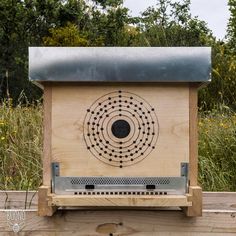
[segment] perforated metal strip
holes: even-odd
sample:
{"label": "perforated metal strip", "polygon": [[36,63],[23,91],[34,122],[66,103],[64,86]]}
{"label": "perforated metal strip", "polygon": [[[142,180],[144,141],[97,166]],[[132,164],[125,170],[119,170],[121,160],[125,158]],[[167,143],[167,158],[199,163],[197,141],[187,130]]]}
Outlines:
{"label": "perforated metal strip", "polygon": [[[55,177],[55,181],[54,192],[57,194],[72,194],[80,192],[94,192],[94,194],[99,194],[104,191],[111,193],[119,192],[120,193],[127,192],[132,192],[132,194],[136,194],[138,192],[145,192],[149,191],[158,192],[164,192],[167,194],[184,194],[186,191],[186,177]],[[147,186],[151,186],[151,190],[149,187],[149,190]],[[91,188],[87,188],[88,185]]]}
{"label": "perforated metal strip", "polygon": [[163,177],[116,177],[71,177],[70,179],[70,183],[74,185],[85,185],[89,184],[98,185],[150,185],[148,184],[157,185],[161,185],[159,184],[165,185],[170,184],[171,181],[174,181],[174,179]]}

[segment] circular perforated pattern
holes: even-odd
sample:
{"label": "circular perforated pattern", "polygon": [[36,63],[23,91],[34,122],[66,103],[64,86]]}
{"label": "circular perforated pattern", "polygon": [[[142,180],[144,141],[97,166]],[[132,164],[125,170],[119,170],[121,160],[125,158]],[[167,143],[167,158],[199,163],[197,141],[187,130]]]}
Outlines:
{"label": "circular perforated pattern", "polygon": [[129,92],[119,91],[115,91],[98,98],[87,110],[84,122],[84,137],[88,150],[98,159],[110,165],[122,168],[136,163],[142,160],[150,154],[152,150],[156,148],[156,143],[158,138],[159,128],[157,117],[154,108],[149,103],[139,96]]}

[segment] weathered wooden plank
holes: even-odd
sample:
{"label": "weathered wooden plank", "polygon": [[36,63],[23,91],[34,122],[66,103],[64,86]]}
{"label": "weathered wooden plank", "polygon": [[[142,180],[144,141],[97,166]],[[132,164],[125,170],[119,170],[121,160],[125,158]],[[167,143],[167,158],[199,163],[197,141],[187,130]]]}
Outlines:
{"label": "weathered wooden plank", "polygon": [[[191,232],[193,233],[185,232],[179,232],[181,233],[175,232],[151,232],[138,232],[134,234],[131,235],[138,236],[182,236],[235,236],[235,233],[202,233],[196,232],[198,233]],[[57,233],[51,232],[33,231],[33,233],[29,232],[22,232],[18,234],[16,235],[22,236],[32,236],[30,235],[37,236],[62,236],[66,235],[71,236],[80,236],[85,234],[81,234],[81,232],[70,231],[62,232],[55,232]],[[7,232],[2,234],[0,235],[2,236],[14,236],[17,234],[15,234]],[[107,236],[114,236],[121,235],[123,236],[123,234],[110,234]],[[89,236],[96,236],[97,234],[93,234],[89,234]],[[98,234],[99,236],[104,235],[108,235],[106,234]],[[85,235],[88,236],[88,234]]]}
{"label": "weathered wooden plank", "polygon": [[[107,211],[66,211],[60,210],[52,217],[41,217],[37,216],[36,211],[28,211],[26,214],[26,219],[25,226],[20,235],[104,235],[130,235],[134,236],[145,235],[227,235],[225,234],[236,235],[236,212],[232,213],[216,212],[204,212],[202,217],[193,218],[191,217],[186,217],[183,212],[179,211]],[[5,211],[0,211],[0,233],[5,231],[5,235],[11,235],[11,229],[7,223]]]}
{"label": "weathered wooden plank", "polygon": [[[169,233],[163,232],[145,232],[145,234],[142,232],[138,232],[134,234],[131,235],[138,236],[182,236],[235,236],[235,233],[201,233],[197,232],[197,233],[192,232],[191,234],[188,232],[179,232],[181,233],[175,232],[167,232]],[[29,232],[22,232],[16,235],[23,236],[32,236],[30,235],[37,236],[62,236],[66,235],[71,236],[75,236],[79,235],[80,236],[85,234],[81,234],[81,232],[70,231],[64,232],[59,232],[53,233],[55,232],[50,232],[34,231],[33,233]],[[15,236],[16,234],[6,232],[6,233],[1,234],[1,236]],[[114,236],[121,235],[123,236],[123,234],[110,234],[107,236]],[[97,234],[93,234],[89,234],[89,236],[96,236]],[[104,235],[108,235],[106,234],[98,234],[99,236]],[[87,233],[86,236],[88,236]]]}
{"label": "weathered wooden plank", "polygon": [[203,192],[203,209],[207,210],[228,211],[236,211],[236,192]]}
{"label": "weathered wooden plank", "polygon": [[28,209],[28,208],[32,209],[36,209],[38,204],[38,199],[37,201],[38,196],[37,191],[0,191],[0,209],[15,209],[13,208],[22,209]]}
{"label": "weathered wooden plank", "polygon": [[51,191],[49,186],[41,186],[38,191],[38,215],[41,216],[52,216],[53,214],[57,209],[57,207],[53,206],[49,206],[48,201],[48,195],[50,194],[50,190]]}

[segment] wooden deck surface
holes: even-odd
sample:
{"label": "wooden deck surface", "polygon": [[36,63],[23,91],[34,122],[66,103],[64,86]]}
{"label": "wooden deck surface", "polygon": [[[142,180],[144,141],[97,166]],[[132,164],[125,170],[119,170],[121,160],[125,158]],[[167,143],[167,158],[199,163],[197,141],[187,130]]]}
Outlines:
{"label": "wooden deck surface", "polygon": [[7,222],[7,208],[16,209],[23,209],[26,205],[26,216],[24,228],[17,234],[22,236],[37,235],[43,236],[50,235],[85,235],[98,236],[102,235],[113,236],[130,236],[179,235],[183,236],[188,235],[236,235],[236,193],[223,193],[205,192],[203,195],[203,217],[191,218],[186,217],[180,210],[144,210],[116,210],[100,209],[60,210],[52,217],[41,217],[37,216],[37,192],[27,192],[27,201],[25,192],[19,192],[9,191],[7,192],[0,192],[0,235],[6,236],[11,235],[15,235],[12,231]]}

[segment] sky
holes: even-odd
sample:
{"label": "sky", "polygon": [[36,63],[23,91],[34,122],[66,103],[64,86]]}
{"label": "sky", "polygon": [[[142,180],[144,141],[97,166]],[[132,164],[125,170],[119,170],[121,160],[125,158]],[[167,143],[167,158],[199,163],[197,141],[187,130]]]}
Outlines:
{"label": "sky", "polygon": [[[228,21],[230,15],[227,4],[227,0],[191,0],[191,12],[193,16],[198,16],[200,20],[205,20],[203,21],[207,22],[208,26],[213,32],[214,36],[218,39],[223,39],[226,33],[226,29]],[[130,9],[133,16],[135,16],[139,15],[139,13],[143,11],[149,6],[155,5],[157,1],[155,0],[124,0],[124,6]]]}

